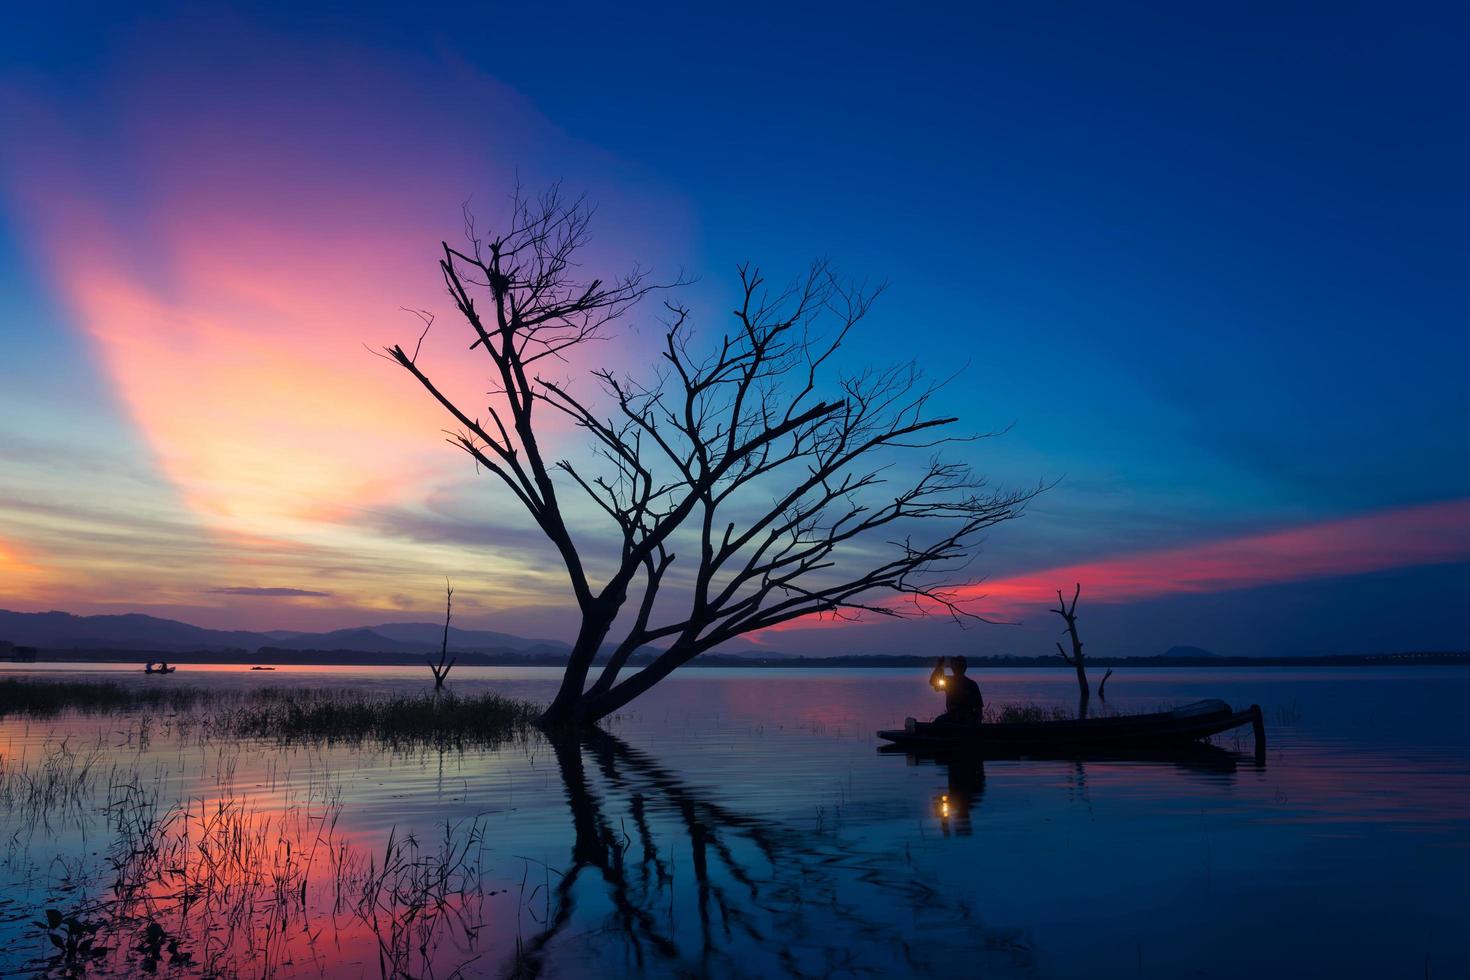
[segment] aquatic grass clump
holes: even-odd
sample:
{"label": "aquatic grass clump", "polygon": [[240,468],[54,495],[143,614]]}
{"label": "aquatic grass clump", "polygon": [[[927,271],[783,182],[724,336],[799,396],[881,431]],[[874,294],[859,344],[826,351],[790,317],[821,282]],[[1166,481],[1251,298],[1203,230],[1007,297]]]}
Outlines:
{"label": "aquatic grass clump", "polygon": [[1026,723],[1075,720],[1077,716],[1075,711],[1058,705],[1049,705],[1033,703],[1011,703],[998,706],[989,704],[984,707],[982,721],[986,724]]}
{"label": "aquatic grass clump", "polygon": [[146,708],[163,708],[181,710],[194,706],[210,693],[198,688],[126,685],[108,681],[36,681],[13,678],[0,679],[0,717],[13,714],[34,717],[53,717],[67,711],[100,714],[135,711]]}
{"label": "aquatic grass clump", "polygon": [[263,691],[217,718],[215,722],[235,736],[342,742],[378,741],[386,744],[413,743],[480,743],[510,738],[530,732],[540,711],[536,705],[488,692],[471,695],[432,693],[379,696],[347,692],[308,691]]}
{"label": "aquatic grass clump", "polygon": [[[1013,702],[999,705],[989,703],[983,708],[982,719],[983,724],[997,724],[1075,721],[1079,716],[1076,706],[1030,702]],[[1089,705],[1086,718],[1098,719],[1117,716],[1120,712],[1104,704]],[[1159,711],[1168,711],[1169,707],[1161,707]]]}
{"label": "aquatic grass clump", "polygon": [[149,724],[148,711],[171,710],[167,725],[174,733],[195,732],[201,737],[307,740],[356,744],[371,741],[388,745],[485,746],[530,735],[540,710],[538,706],[491,692],[463,695],[439,691],[416,694],[383,694],[341,689],[279,687],[242,691],[179,687],[160,688],[100,681],[26,681],[7,679],[0,682],[0,715],[52,718],[69,711],[84,715],[138,714]]}

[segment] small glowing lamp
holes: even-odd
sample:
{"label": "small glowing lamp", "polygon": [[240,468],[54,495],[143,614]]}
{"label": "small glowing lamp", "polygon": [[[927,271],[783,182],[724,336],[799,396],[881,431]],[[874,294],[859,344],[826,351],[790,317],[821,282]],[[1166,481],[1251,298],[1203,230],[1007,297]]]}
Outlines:
{"label": "small glowing lamp", "polygon": [[946,681],[943,677],[937,680],[937,686],[941,688],[946,687]]}

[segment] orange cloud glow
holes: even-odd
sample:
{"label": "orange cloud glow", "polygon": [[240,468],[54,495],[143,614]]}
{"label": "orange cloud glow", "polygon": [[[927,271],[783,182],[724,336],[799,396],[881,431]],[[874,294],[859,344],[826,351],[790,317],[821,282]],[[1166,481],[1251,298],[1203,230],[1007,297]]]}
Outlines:
{"label": "orange cloud glow", "polygon": [[[370,352],[392,343],[414,344],[423,325],[403,307],[439,313],[420,360],[438,385],[474,413],[488,403],[488,360],[468,347],[436,267],[441,239],[459,240],[467,199],[486,225],[499,218],[517,177],[502,153],[524,166],[528,147],[561,139],[512,92],[484,79],[455,76],[456,102],[447,105],[432,78],[390,77],[370,59],[312,59],[287,72],[272,63],[243,68],[226,96],[184,92],[149,64],[133,65],[108,94],[109,131],[88,132],[38,98],[9,105],[34,138],[0,151],[6,190],[48,284],[194,527],[215,545],[207,568],[179,577],[180,589],[248,580],[261,561],[298,583],[335,575],[334,596],[374,608],[391,604],[391,569],[463,567],[463,555],[387,541],[352,522],[368,508],[419,505],[434,487],[465,474],[471,464],[441,441],[448,418],[404,371]],[[650,237],[670,234],[666,213],[644,200],[636,210],[643,221],[614,224],[586,255],[587,274],[630,267]],[[624,343],[588,349],[599,365],[635,356]],[[158,570],[152,568],[138,595],[156,599]],[[466,114],[494,121],[490,134],[465,125]],[[493,557],[478,559],[486,574],[512,571]],[[77,560],[94,571],[103,559],[92,554]]]}
{"label": "orange cloud glow", "polygon": [[[130,413],[151,444],[166,474],[198,515],[220,527],[264,529],[307,516],[325,502],[366,503],[382,499],[420,477],[440,421],[424,399],[414,398],[382,362],[367,355],[361,341],[393,336],[393,297],[413,296],[412,287],[380,277],[359,291],[341,293],[334,318],[319,320],[307,293],[293,294],[288,283],[275,298],[263,298],[257,287],[270,273],[245,261],[233,268],[194,266],[186,257],[198,245],[186,239],[173,243],[185,257],[170,269],[179,285],[165,294],[120,274],[107,255],[80,264],[74,275],[62,270],[65,292]],[[286,234],[278,257],[290,263]]]}
{"label": "orange cloud glow", "polygon": [[7,597],[28,598],[36,593],[41,586],[49,583],[50,577],[44,569],[25,558],[18,547],[0,538],[0,587]]}

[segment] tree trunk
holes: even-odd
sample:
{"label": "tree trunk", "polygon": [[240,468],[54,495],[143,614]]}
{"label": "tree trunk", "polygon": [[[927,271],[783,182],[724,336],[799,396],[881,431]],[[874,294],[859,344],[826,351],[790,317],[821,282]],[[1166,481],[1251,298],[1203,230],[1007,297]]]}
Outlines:
{"label": "tree trunk", "polygon": [[1076,613],[1077,602],[1080,597],[1080,583],[1077,583],[1074,596],[1069,604],[1060,590],[1057,591],[1059,606],[1051,611],[1062,617],[1066,625],[1065,632],[1069,638],[1072,651],[1070,657],[1059,641],[1056,645],[1059,653],[1064,661],[1075,668],[1079,687],[1079,697],[1078,718],[1083,719],[1087,718],[1090,690],[1086,675],[1083,645],[1077,628]]}
{"label": "tree trunk", "polygon": [[652,663],[606,692],[584,698],[578,708],[576,719],[579,723],[591,724],[615,712],[654,686],[688,660],[687,651],[675,646],[668,649]]}
{"label": "tree trunk", "polygon": [[583,710],[586,679],[594,659],[605,639],[617,614],[617,606],[608,609],[606,605],[596,607],[585,613],[557,694],[538,720],[541,727],[556,727],[583,723],[589,720]]}

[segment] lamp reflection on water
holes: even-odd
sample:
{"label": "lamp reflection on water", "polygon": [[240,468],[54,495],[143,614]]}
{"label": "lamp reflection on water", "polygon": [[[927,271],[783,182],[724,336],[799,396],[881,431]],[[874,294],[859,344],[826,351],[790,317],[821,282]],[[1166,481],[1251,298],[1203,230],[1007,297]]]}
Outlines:
{"label": "lamp reflection on water", "polygon": [[951,835],[967,836],[972,833],[972,815],[982,800],[985,790],[985,763],[979,758],[967,758],[961,755],[928,759],[945,769],[948,784],[944,791],[931,798],[932,806],[931,812],[938,821],[942,834],[947,837]]}

